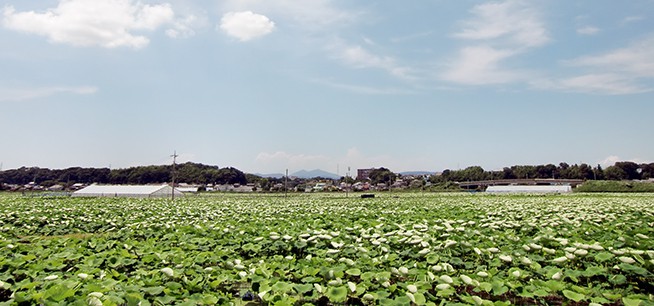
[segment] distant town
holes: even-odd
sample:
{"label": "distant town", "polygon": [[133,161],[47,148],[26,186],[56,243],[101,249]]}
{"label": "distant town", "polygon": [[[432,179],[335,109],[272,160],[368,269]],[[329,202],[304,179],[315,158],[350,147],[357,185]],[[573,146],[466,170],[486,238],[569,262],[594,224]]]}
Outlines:
{"label": "distant town", "polygon": [[459,170],[446,169],[439,172],[423,171],[396,173],[384,167],[359,169],[341,176],[320,170],[300,171],[288,175],[282,174],[248,174],[232,167],[221,167],[188,162],[176,165],[143,166],[120,169],[74,167],[65,169],[52,169],[33,167],[25,167],[0,171],[0,190],[19,192],[32,191],[73,192],[94,184],[99,185],[149,185],[174,184],[175,188],[182,192],[285,192],[361,191],[415,190],[434,191],[482,191],[493,185],[568,185],[574,187],[588,181],[627,181],[643,183],[654,183],[654,163],[637,163],[624,160],[604,169],[599,165],[593,167],[585,163],[569,165],[565,163],[530,166],[522,165],[506,167],[498,171],[487,171],[477,165]]}

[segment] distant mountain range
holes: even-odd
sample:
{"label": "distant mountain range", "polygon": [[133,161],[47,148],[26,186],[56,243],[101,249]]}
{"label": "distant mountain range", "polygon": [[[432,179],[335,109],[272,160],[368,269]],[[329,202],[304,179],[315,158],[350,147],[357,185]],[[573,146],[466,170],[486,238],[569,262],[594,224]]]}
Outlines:
{"label": "distant mountain range", "polygon": [[[341,179],[337,174],[331,173],[323,170],[317,169],[308,171],[306,170],[302,170],[289,174],[289,177],[296,177],[304,179],[319,177],[331,179]],[[270,174],[254,174],[262,177],[271,178],[283,178],[285,175],[281,173],[272,173]]]}

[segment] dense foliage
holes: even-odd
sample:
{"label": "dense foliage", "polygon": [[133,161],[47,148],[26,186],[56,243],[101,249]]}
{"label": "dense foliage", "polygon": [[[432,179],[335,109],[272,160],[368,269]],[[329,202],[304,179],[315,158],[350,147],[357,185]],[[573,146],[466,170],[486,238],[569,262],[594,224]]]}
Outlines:
{"label": "dense foliage", "polygon": [[596,195],[504,196],[453,194],[424,195],[407,194],[369,199],[314,194],[288,197],[237,195],[214,197],[190,197],[177,201],[146,199],[26,198],[9,195],[0,196],[0,305],[31,304],[58,305],[132,305],[167,304],[208,305],[229,303],[259,305],[345,304],[373,305],[446,304],[505,305],[509,304],[620,305],[652,305],[654,301],[654,199],[651,195]]}
{"label": "dense foliage", "polygon": [[[49,169],[33,167],[29,168],[25,167],[17,169],[0,172],[0,182],[7,184],[27,184],[31,182],[37,182],[46,186],[57,183],[70,184],[74,183],[137,184],[165,183],[172,181],[172,165],[160,165],[158,166],[141,166],[122,169],[94,168],[84,168],[76,167],[65,169]],[[247,184],[246,175],[240,170],[230,167],[222,168],[189,162],[177,165],[175,173],[177,182],[204,184]]]}
{"label": "dense foliage", "polygon": [[622,192],[624,193],[629,192],[654,193],[654,184],[645,182],[623,181],[588,181],[583,184],[579,186],[575,189],[575,192]]}
{"label": "dense foliage", "polygon": [[561,163],[557,166],[552,164],[532,166],[530,165],[520,165],[504,168],[500,171],[486,171],[477,165],[460,170],[444,170],[441,176],[432,177],[432,182],[436,183],[451,181],[458,182],[488,180],[509,179],[547,179],[551,178],[560,179],[607,180],[646,180],[654,177],[654,163],[648,163],[639,164],[632,162],[617,162],[612,166],[603,169],[599,164],[594,168],[584,163],[571,165],[565,163]]}
{"label": "dense foliage", "polygon": [[[572,165],[561,163],[557,166],[552,164],[532,166],[522,165],[507,167],[500,171],[487,171],[477,165],[460,170],[444,170],[441,175],[435,175],[430,178],[431,183],[438,186],[433,190],[443,189],[450,190],[448,182],[462,182],[483,180],[541,178],[598,180],[646,180],[654,177],[654,163],[646,164],[637,164],[633,162],[617,162],[613,165],[603,170],[601,166],[593,167],[586,164]],[[172,165],[160,165],[158,166],[143,166],[120,169],[74,167],[66,169],[52,169],[33,167],[24,167],[17,169],[0,171],[0,191],[4,184],[13,184],[22,185],[34,182],[47,187],[56,184],[61,184],[69,186],[75,183],[146,184],[171,182],[172,178]],[[243,184],[252,183],[260,186],[262,190],[275,191],[275,185],[285,181],[281,178],[264,178],[251,174],[246,174],[239,170],[231,167],[222,168],[190,162],[176,166],[176,182],[194,184]],[[398,175],[386,168],[381,167],[371,171],[369,179],[373,185],[380,183],[388,184],[394,182]],[[300,186],[305,186],[307,180],[295,178],[288,181],[289,187]],[[353,183],[350,177],[347,183]],[[345,177],[340,181],[346,181]]]}

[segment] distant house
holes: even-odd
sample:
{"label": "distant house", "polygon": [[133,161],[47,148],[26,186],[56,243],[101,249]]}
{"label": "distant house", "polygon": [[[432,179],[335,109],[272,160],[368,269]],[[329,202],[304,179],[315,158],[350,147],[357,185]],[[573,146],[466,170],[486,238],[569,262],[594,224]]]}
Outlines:
{"label": "distant house", "polygon": [[174,189],[168,185],[102,185],[94,184],[73,192],[72,197],[120,197],[143,198],[162,198],[171,197],[173,192],[177,196],[182,197],[183,193],[176,189]]}
{"label": "distant house", "polygon": [[375,168],[371,168],[369,169],[357,169],[357,175],[356,180],[358,180],[360,181],[369,179],[369,177],[372,171],[376,169]]}
{"label": "distant house", "polygon": [[486,192],[491,193],[568,193],[572,191],[572,187],[569,185],[509,185],[507,186],[491,186],[487,187]]}

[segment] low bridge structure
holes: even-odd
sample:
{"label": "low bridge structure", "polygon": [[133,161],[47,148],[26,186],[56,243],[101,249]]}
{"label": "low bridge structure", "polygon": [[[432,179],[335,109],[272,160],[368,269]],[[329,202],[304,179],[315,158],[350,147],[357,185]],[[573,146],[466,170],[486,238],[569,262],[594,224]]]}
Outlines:
{"label": "low bridge structure", "polygon": [[457,184],[462,188],[467,188],[467,189],[491,186],[508,185],[568,185],[574,188],[578,185],[583,183],[585,180],[577,179],[502,179],[498,180],[488,180],[476,181],[458,182]]}

